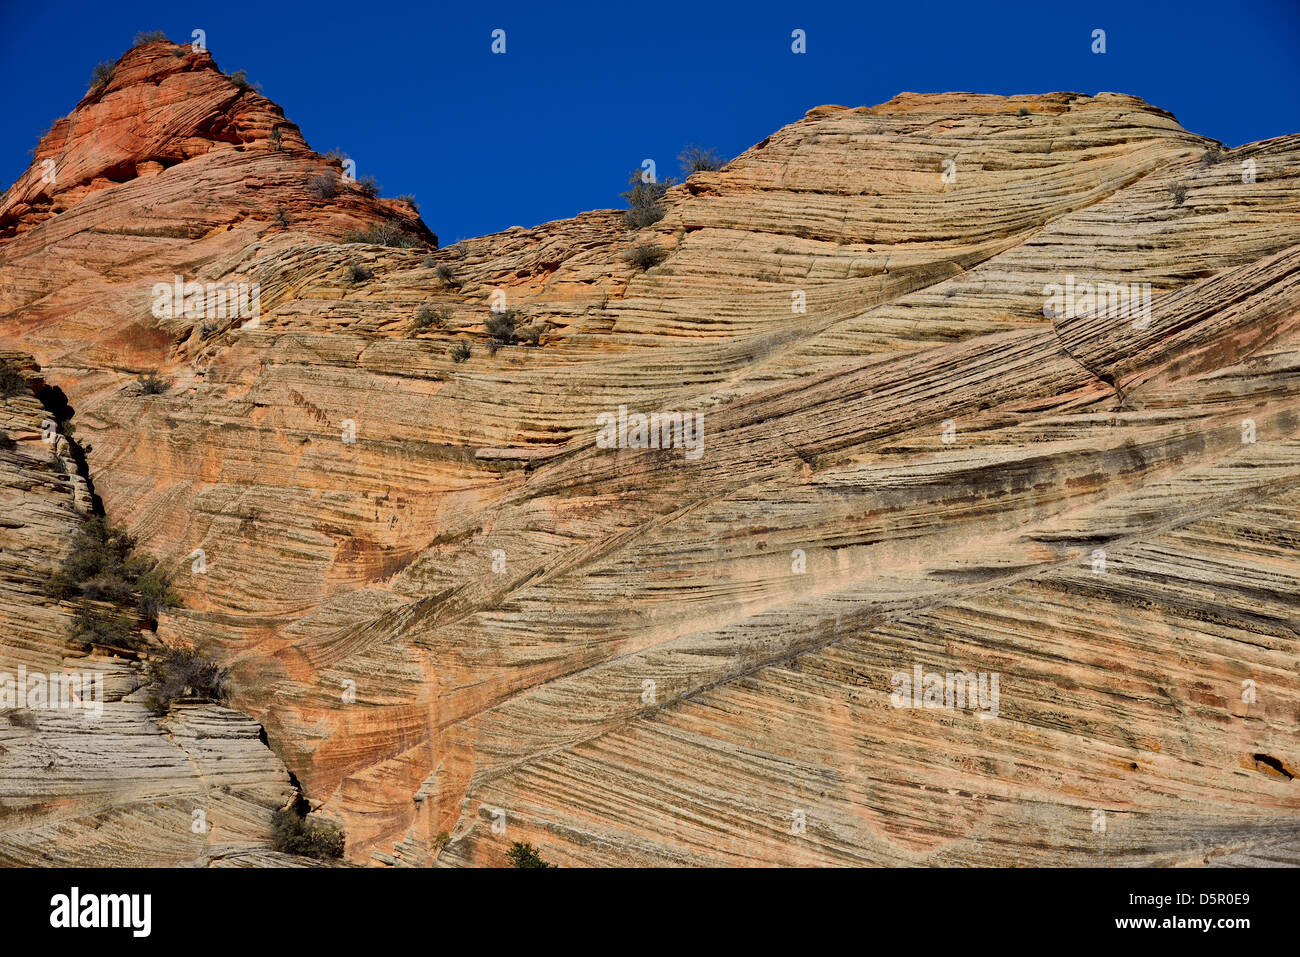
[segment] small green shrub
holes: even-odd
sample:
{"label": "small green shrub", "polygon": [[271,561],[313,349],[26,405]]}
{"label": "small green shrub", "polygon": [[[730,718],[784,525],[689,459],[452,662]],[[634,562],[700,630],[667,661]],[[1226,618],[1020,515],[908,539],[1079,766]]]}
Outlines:
{"label": "small green shrub", "polygon": [[519,327],[516,334],[518,341],[530,346],[538,346],[544,330],[542,326],[537,324],[529,324],[524,326]]}
{"label": "small green shrub", "polygon": [[59,570],[51,577],[48,591],[54,598],[63,598],[70,594],[80,594],[81,585],[93,578],[103,574],[119,574],[126,565],[136,541],[122,529],[110,526],[102,516],[94,516],[85,520],[74,536],[70,551]]}
{"label": "small green shrub", "polygon": [[282,228],[288,228],[291,223],[287,210],[282,206],[278,206],[274,217],[274,221],[276,225]]}
{"label": "small green shrub", "polygon": [[93,89],[103,86],[107,86],[112,80],[115,70],[115,63],[112,61],[102,61],[93,68],[90,88]]}
{"label": "small green shrub", "polygon": [[1217,145],[1206,150],[1199,160],[1199,165],[1204,168],[1212,166],[1222,162],[1225,158],[1225,154],[1221,147]]}
{"label": "small green shrub", "polygon": [[471,357],[472,351],[471,346],[463,340],[456,343],[450,350],[450,354],[454,362],[459,363],[466,361]]}
{"label": "small green shrub", "polygon": [[660,247],[652,243],[640,243],[626,254],[627,261],[644,271],[653,267],[667,258],[667,252]]}
{"label": "small green shrub", "polygon": [[373,272],[366,267],[358,263],[352,263],[347,268],[346,274],[348,281],[355,284],[366,281],[373,278]]}
{"label": "small green shrub", "polygon": [[92,645],[98,645],[137,650],[141,644],[139,632],[130,618],[122,612],[84,603],[79,608],[72,624],[71,639],[83,649],[88,651]]}
{"label": "small green shrub", "polygon": [[28,387],[25,379],[18,370],[17,366],[6,360],[0,360],[0,399],[7,399],[28,391]]}
{"label": "small green shrub", "polygon": [[679,156],[679,161],[684,175],[688,177],[696,172],[705,171],[715,171],[721,169],[725,163],[715,150],[694,145],[689,145]]}
{"label": "small green shrub", "polygon": [[1023,105],[1017,110],[1017,115],[1020,117],[1028,116],[1030,112],[1029,108]]}
{"label": "small green shrub", "polygon": [[141,388],[141,394],[148,396],[165,394],[170,388],[167,382],[157,376],[155,372],[150,372],[149,374],[137,380]]}
{"label": "small green shrub", "polygon": [[244,70],[240,69],[229,75],[231,81],[235,86],[244,91],[254,91],[261,88],[249,81]]}
{"label": "small green shrub", "polygon": [[634,170],[628,180],[633,188],[621,194],[631,207],[624,215],[625,223],[634,228],[643,228],[659,221],[664,217],[663,199],[668,188],[676,183],[672,178],[656,182],[647,183],[642,181],[642,170]]}
{"label": "small green shrub", "polygon": [[133,584],[117,572],[106,572],[95,576],[81,585],[81,596],[91,601],[99,601],[117,604],[134,603],[135,591]]}
{"label": "small green shrub", "polygon": [[396,197],[396,200],[407,204],[418,213],[419,207],[414,195],[410,194],[404,194]]}
{"label": "small green shrub", "polygon": [[493,342],[499,345],[508,345],[515,341],[516,331],[519,315],[517,310],[508,309],[500,312],[493,312],[485,322],[485,329]]}
{"label": "small green shrub", "polygon": [[274,812],[272,819],[272,847],[279,852],[325,860],[341,858],[345,848],[345,837],[339,826],[327,821],[310,821],[295,809],[282,809]]}
{"label": "small green shrub", "polygon": [[147,32],[143,31],[136,33],[133,46],[138,47],[153,42],[168,42],[168,38],[164,31],[158,30]]}
{"label": "small green shrub", "polygon": [[322,172],[310,178],[306,187],[308,194],[318,199],[326,200],[335,198],[339,193],[338,176],[332,172]]}
{"label": "small green shrub", "polygon": [[435,306],[431,303],[425,303],[420,307],[411,323],[411,332],[416,333],[432,328],[440,329],[444,328],[451,318],[451,312],[448,308]]}
{"label": "small green shrub", "polygon": [[175,700],[182,697],[198,697],[208,701],[223,703],[229,696],[229,669],[223,668],[214,661],[191,649],[167,649],[163,654],[151,660],[147,665],[146,704],[156,715],[166,714]]}
{"label": "small green shrub", "polygon": [[137,597],[135,608],[138,614],[148,622],[156,630],[158,618],[165,609],[180,606],[179,598],[171,588],[168,579],[163,573],[155,562],[137,573],[134,584]]}
{"label": "small green shrub", "polygon": [[506,858],[512,867],[524,869],[538,869],[553,868],[557,865],[544,861],[535,847],[528,842],[515,841],[506,853]]}
{"label": "small green shrub", "polygon": [[422,245],[422,241],[404,230],[400,223],[393,220],[388,220],[368,229],[350,232],[342,239],[346,243],[381,245],[396,248],[410,248]]}
{"label": "small green shrub", "polygon": [[374,176],[368,175],[355,181],[356,187],[367,196],[374,197],[379,194],[380,188],[378,183]]}
{"label": "small green shrub", "polygon": [[[122,529],[110,526],[102,516],[94,516],[84,521],[74,537],[69,554],[61,566],[47,578],[46,593],[55,600],[82,599],[80,611],[101,612],[84,603],[88,601],[106,601],[124,607],[131,605],[150,627],[156,629],[158,616],[165,608],[179,606],[179,600],[155,562],[146,556],[132,556],[136,541]],[[97,620],[85,622],[85,628],[93,631],[106,626]]]}
{"label": "small green shrub", "polygon": [[1173,200],[1174,207],[1182,206],[1185,200],[1187,191],[1185,185],[1181,183],[1177,183],[1169,186],[1169,191]]}
{"label": "small green shrub", "polygon": [[449,287],[458,288],[461,284],[457,278],[453,269],[449,264],[440,264],[436,266],[435,273],[439,280]]}

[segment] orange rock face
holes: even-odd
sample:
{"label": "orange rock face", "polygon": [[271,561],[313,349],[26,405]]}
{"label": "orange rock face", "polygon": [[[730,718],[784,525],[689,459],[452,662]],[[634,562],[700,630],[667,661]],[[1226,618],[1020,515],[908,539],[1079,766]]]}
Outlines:
{"label": "orange rock face", "polygon": [[[69,396],[104,507],[173,568],[186,605],[164,619],[163,634],[204,644],[234,669],[237,708],[258,721],[315,806],[347,827],[349,859],[368,864],[494,865],[520,839],[560,864],[1194,864],[1241,852],[1293,859],[1297,839],[1298,615],[1300,136],[1222,152],[1135,97],[906,95],[871,109],[817,108],[732,161],[669,190],[660,222],[633,232],[613,210],[475,239],[442,250],[411,209],[344,183],[327,199],[311,183],[330,169],[272,103],[221,76],[206,55],[141,46],[40,143],[33,166],[0,202],[0,347],[27,351]],[[154,313],[155,285],[257,283],[258,318]],[[636,447],[637,414],[687,413],[703,430],[669,448]],[[491,345],[494,306],[541,330],[537,345]],[[382,225],[420,245],[400,248],[341,240]],[[976,696],[958,707],[949,675],[970,673]],[[666,255],[643,271],[626,254],[643,242]],[[171,387],[145,396],[136,379],[155,368]]]}

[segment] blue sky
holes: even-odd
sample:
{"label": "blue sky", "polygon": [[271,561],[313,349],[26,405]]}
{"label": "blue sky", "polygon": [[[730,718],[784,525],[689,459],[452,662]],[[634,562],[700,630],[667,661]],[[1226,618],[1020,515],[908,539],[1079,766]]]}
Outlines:
{"label": "blue sky", "polygon": [[[0,126],[0,184],[10,185],[30,162],[28,151],[53,119],[67,114],[84,93],[94,63],[119,57],[139,30],[162,29],[178,43],[202,27],[217,64],[228,73],[241,68],[300,126],[314,150],[343,149],[391,196],[411,192],[443,244],[516,225],[527,226],[594,208],[619,207],[628,172],[650,156],[663,176],[676,172],[676,155],[690,142],[713,147],[729,159],[819,104],[864,105],[885,101],[900,91],[1014,93],[1115,91],[1133,94],[1174,113],[1187,129],[1235,144],[1300,131],[1300,1],[1093,3],[871,2],[825,4],[766,0],[688,4],[425,2],[204,3],[123,1],[73,4],[0,1],[0,73],[6,90]],[[807,54],[791,53],[791,30],[806,30]],[[1106,30],[1107,53],[1091,53],[1091,32]],[[490,52],[495,28],[506,30],[506,54]]]}

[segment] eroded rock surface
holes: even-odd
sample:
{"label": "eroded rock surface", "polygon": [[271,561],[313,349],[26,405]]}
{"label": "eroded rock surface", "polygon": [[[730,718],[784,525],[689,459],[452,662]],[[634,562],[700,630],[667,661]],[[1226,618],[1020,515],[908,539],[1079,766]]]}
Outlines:
{"label": "eroded rock surface", "polygon": [[[0,670],[6,678],[5,695],[15,696],[20,679],[33,676],[70,675],[99,684],[82,686],[81,707],[51,707],[49,694],[5,702],[0,714],[0,863],[12,866],[122,866],[199,865],[240,860],[246,856],[285,860],[270,849],[270,812],[289,803],[295,792],[286,769],[264,742],[261,726],[238,711],[212,704],[177,704],[166,717],[155,717],[142,702],[140,661],[100,649],[87,654],[68,644],[71,604],[51,601],[45,594],[45,580],[63,561],[80,522],[92,509],[88,483],[78,473],[66,439],[49,428],[50,414],[31,389],[0,400],[0,584]],[[28,357],[0,352],[0,359],[21,370],[35,389],[46,388],[39,369]]]}
{"label": "eroded rock surface", "polygon": [[[235,672],[235,708],[257,721],[313,802],[346,825],[350,859],[371,864],[499,865],[511,840],[529,840],[559,864],[1197,864],[1230,854],[1293,863],[1300,833],[1298,640],[1300,460],[1300,136],[1224,150],[1134,97],[909,95],[872,108],[819,107],[730,162],[670,190],[661,222],[631,233],[613,210],[467,241],[443,250],[404,206],[355,192],[313,199],[306,184],[326,164],[267,100],[229,86],[208,60],[154,44],[130,52],[101,96],[90,96],[40,143],[32,170],[0,202],[0,345],[29,351],[71,399],[105,508],[175,569],[186,606],[163,620],[163,635],[212,644]],[[262,312],[256,325],[151,317],[151,288],[177,274],[203,282],[259,282]],[[704,413],[704,452],[598,448],[598,415],[627,410]],[[892,706],[892,680],[915,669],[998,675],[998,714]],[[1071,282],[1148,286],[1147,313],[1046,309],[1047,287]],[[489,347],[485,325],[495,293],[545,331],[537,346]],[[345,232],[399,218],[429,249],[340,243]],[[640,241],[662,246],[666,259],[643,273],[625,258]],[[185,835],[141,834],[137,844],[178,855]],[[36,188],[42,158],[68,171],[53,194]],[[450,310],[443,327],[409,328],[424,303]],[[164,395],[142,395],[136,380],[153,368],[172,385]],[[119,183],[103,174],[130,161],[137,175]]]}

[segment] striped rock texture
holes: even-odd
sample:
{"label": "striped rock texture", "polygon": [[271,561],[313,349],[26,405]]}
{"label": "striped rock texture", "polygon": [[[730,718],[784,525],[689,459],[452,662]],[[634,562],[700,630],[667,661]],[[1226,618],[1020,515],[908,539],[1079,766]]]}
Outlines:
{"label": "striped rock texture", "polygon": [[[247,860],[296,861],[269,849],[270,814],[294,797],[288,771],[262,739],[262,729],[245,715],[218,705],[181,704],[159,720],[140,702],[141,663],[98,651],[87,655],[68,646],[71,604],[51,602],[44,594],[45,577],[64,559],[80,519],[91,512],[91,494],[61,435],[54,444],[43,442],[48,412],[31,389],[0,401],[0,490],[0,670],[8,679],[8,695],[24,675],[83,675],[102,682],[102,693],[89,692],[84,708],[4,707],[0,712],[0,866],[122,866],[234,864]],[[0,352],[0,357],[22,369],[34,389],[45,389],[40,372],[28,357]]]}
{"label": "striped rock texture", "polygon": [[[250,92],[228,100],[216,67],[153,44],[128,53],[103,98],[89,97],[41,142],[33,169],[0,202],[0,346],[28,351],[70,398],[105,509],[173,567],[186,605],[163,619],[162,635],[203,644],[234,669],[234,707],[260,724],[313,803],[345,824],[354,863],[415,866],[499,865],[511,841],[528,840],[559,865],[962,865],[1295,863],[1300,830],[1300,559],[1300,135],[1224,150],[1133,96],[904,95],[874,108],[818,107],[730,162],[669,189],[661,222],[633,232],[610,210],[440,248],[406,206],[347,191],[332,201],[312,198],[303,184],[324,165],[292,127],[274,150],[265,132],[278,110]],[[259,322],[151,316],[151,288],[176,276],[260,285]],[[703,451],[599,447],[597,416],[633,412],[703,413]],[[997,708],[894,707],[895,675],[996,675]],[[157,171],[101,182],[98,123],[123,150],[180,158]],[[490,349],[485,325],[499,299],[544,330],[538,345]],[[1137,310],[1049,302],[1051,286],[1142,289]],[[339,242],[344,231],[391,219],[425,241],[422,249]],[[76,163],[66,192],[34,192],[41,158]],[[166,861],[187,838],[149,820],[137,842]],[[659,245],[666,258],[644,272],[626,259],[638,242]],[[442,327],[410,328],[424,303],[449,310]],[[156,367],[172,388],[143,396],[136,379]],[[150,90],[135,78],[190,63]],[[193,549],[205,550],[206,574],[189,572]],[[9,782],[37,802],[43,784]]]}

